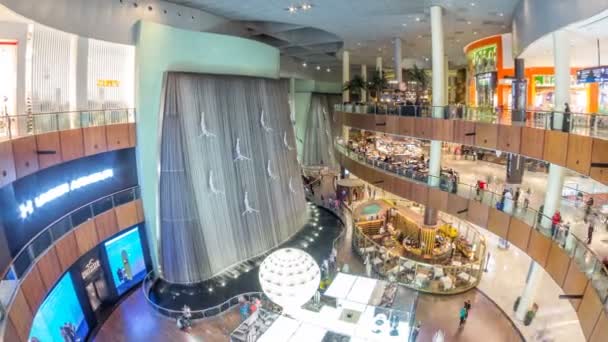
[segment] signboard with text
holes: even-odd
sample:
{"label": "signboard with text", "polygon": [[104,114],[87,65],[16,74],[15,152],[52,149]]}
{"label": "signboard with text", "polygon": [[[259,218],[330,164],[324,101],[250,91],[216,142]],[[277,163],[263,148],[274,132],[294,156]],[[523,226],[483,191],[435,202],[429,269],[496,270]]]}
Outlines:
{"label": "signboard with text", "polygon": [[577,71],[577,79],[578,83],[601,83],[608,82],[608,66],[600,66],[598,67],[588,68]]}

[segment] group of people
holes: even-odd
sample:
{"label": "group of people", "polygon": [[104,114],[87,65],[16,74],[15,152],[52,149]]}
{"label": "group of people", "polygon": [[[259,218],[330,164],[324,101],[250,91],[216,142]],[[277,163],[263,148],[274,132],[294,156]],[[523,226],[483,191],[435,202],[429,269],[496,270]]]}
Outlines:
{"label": "group of people", "polygon": [[249,316],[253,314],[260,308],[262,304],[260,299],[258,298],[246,299],[245,297],[241,297],[240,299],[239,297],[239,312],[241,319],[241,321],[245,321]]}

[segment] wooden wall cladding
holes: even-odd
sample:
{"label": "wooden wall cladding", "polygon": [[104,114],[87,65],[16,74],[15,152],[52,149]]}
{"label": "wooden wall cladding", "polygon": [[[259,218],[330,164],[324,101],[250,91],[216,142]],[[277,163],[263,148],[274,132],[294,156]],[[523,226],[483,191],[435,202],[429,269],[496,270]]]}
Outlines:
{"label": "wooden wall cladding", "polygon": [[129,132],[129,128],[128,124],[115,124],[106,126],[107,151],[112,151],[130,147]]}
{"label": "wooden wall cladding", "polygon": [[412,182],[407,181],[403,180],[397,180],[394,184],[394,189],[393,193],[398,196],[408,199],[412,198],[411,197],[411,190]]}
{"label": "wooden wall cladding", "polygon": [[520,148],[522,128],[521,126],[498,125],[498,141],[497,146],[498,150],[508,152],[520,154]]}
{"label": "wooden wall cladding", "polygon": [[80,256],[77,242],[73,231],[72,233],[67,234],[58,241],[55,246],[56,253],[62,268],[62,272],[65,272]]}
{"label": "wooden wall cladding", "polygon": [[389,115],[387,116],[386,117],[386,123],[385,132],[390,134],[394,134],[396,135],[400,133],[399,130],[399,117],[394,115]]}
{"label": "wooden wall cladding", "polygon": [[608,315],[605,311],[603,314],[601,314],[599,319],[591,336],[589,340],[591,342],[604,342],[608,341]]}
{"label": "wooden wall cladding", "polygon": [[13,182],[16,178],[16,174],[13,153],[12,145],[11,141],[6,141],[4,142],[0,142],[0,188]]}
{"label": "wooden wall cladding", "polygon": [[31,267],[29,272],[23,280],[21,284],[21,290],[27,302],[29,307],[33,313],[37,312],[39,307],[46,295],[48,289],[45,286],[38,270],[37,263]]}
{"label": "wooden wall cladding", "polygon": [[100,242],[115,234],[119,231],[116,217],[114,208],[98,215],[94,218],[95,226],[97,229],[97,234]]}
{"label": "wooden wall cladding", "polygon": [[496,149],[498,141],[498,125],[486,123],[476,123],[476,127],[475,132],[476,132],[475,139],[475,145],[481,147],[491,149]]}
{"label": "wooden wall cladding", "polygon": [[592,151],[593,139],[590,137],[570,134],[568,140],[566,167],[572,170],[585,175],[589,175],[592,157]]}
{"label": "wooden wall cladding", "polygon": [[568,141],[568,133],[557,131],[552,131],[546,130],[545,133],[543,155],[541,159],[556,164],[563,166],[567,165],[566,164],[567,151]]}
{"label": "wooden wall cladding", "polygon": [[411,195],[410,199],[418,203],[425,205],[427,204],[429,187],[426,184],[412,183],[411,191]]}
{"label": "wooden wall cladding", "polygon": [[552,244],[547,261],[546,270],[559,286],[562,287],[569,268],[570,260],[571,262],[569,255],[555,243]]}
{"label": "wooden wall cladding", "polygon": [[526,253],[531,233],[531,227],[524,222],[516,218],[512,218],[511,220],[507,237],[507,240]]}
{"label": "wooden wall cladding", "polygon": [[590,176],[591,178],[600,182],[606,185],[608,185],[608,168],[596,167],[591,167],[590,170]]}
{"label": "wooden wall cladding", "polygon": [[96,127],[88,127],[82,129],[83,133],[84,149],[85,155],[88,156],[100,153],[107,151],[106,126],[100,126]]}
{"label": "wooden wall cladding", "polygon": [[469,206],[469,202],[472,202],[461,197],[455,194],[449,193],[448,196],[448,203],[447,212],[451,214],[460,218],[465,218],[467,214],[467,210]]}
{"label": "wooden wall cladding", "polygon": [[[138,222],[144,222],[145,220],[144,212],[143,207],[143,203],[141,199],[138,199],[134,201],[136,209]],[[393,187],[394,189],[394,185],[393,183]],[[392,188],[391,191],[392,193]]]}
{"label": "wooden wall cladding", "polygon": [[[130,123],[128,124],[129,136],[129,147],[135,147],[137,143],[137,140],[136,127],[135,123]],[[342,125],[339,125],[339,127],[342,127]]]}
{"label": "wooden wall cladding", "polygon": [[8,317],[12,323],[21,341],[28,341],[31,326],[33,318],[32,312],[28,305],[24,295],[21,289],[16,292],[15,297],[8,313]]}
{"label": "wooden wall cladding", "polygon": [[78,247],[79,255],[83,255],[97,245],[99,241],[94,220],[89,220],[85,222],[74,228],[74,232],[76,240]]}
{"label": "wooden wall cladding", "polygon": [[62,274],[63,273],[63,269],[60,263],[56,252],[55,247],[51,247],[39,260],[37,263],[38,269],[43,282],[47,289],[51,289]]}
{"label": "wooden wall cladding", "polygon": [[428,206],[436,209],[442,211],[447,212],[448,204],[448,193],[441,190],[437,188],[430,188],[428,194]]}
{"label": "wooden wall cladding", "polygon": [[521,144],[520,148],[521,154],[540,160],[543,159],[545,130],[528,127],[523,127],[521,135]]}
{"label": "wooden wall cladding", "polygon": [[131,202],[124,204],[115,208],[116,215],[119,231],[130,227],[140,222],[138,219],[138,215],[136,206],[135,202]]}
{"label": "wooden wall cladding", "polygon": [[[581,272],[579,267],[573,259],[570,263],[568,271],[564,282],[562,287],[565,294],[581,295],[584,294],[586,288],[589,281],[585,273]],[[574,308],[577,312],[582,299],[571,299],[570,301]]]}
{"label": "wooden wall cladding", "polygon": [[450,120],[436,119],[431,119],[432,125],[432,139],[435,140],[450,142],[454,140],[454,121]]}
{"label": "wooden wall cladding", "polygon": [[[591,160],[590,177],[605,184],[608,184],[608,166],[603,166],[608,164],[608,140],[594,138],[593,141]],[[605,165],[598,165],[603,164]]]}
{"label": "wooden wall cladding", "polygon": [[27,137],[19,138],[12,141],[13,153],[16,173],[16,177],[19,178],[29,175],[39,170],[37,149],[35,136],[29,136]]}
{"label": "wooden wall cladding", "polygon": [[17,330],[13,324],[10,319],[7,319],[5,324],[4,337],[4,341],[23,342],[19,336]]}
{"label": "wooden wall cladding", "polygon": [[589,339],[603,310],[602,304],[593,286],[587,286],[584,296],[577,312],[579,318],[579,322],[586,338]]}
{"label": "wooden wall cladding", "polygon": [[476,127],[474,122],[455,120],[454,123],[454,141],[461,144],[470,145],[470,146],[475,145],[475,139]]}
{"label": "wooden wall cladding", "polygon": [[374,126],[373,130],[379,132],[385,133],[387,129],[387,117],[391,116],[389,115],[374,115]]}
{"label": "wooden wall cladding", "polygon": [[421,139],[429,140],[433,138],[433,122],[436,120],[429,118],[416,118],[414,124],[414,136]]}
{"label": "wooden wall cladding", "polygon": [[532,230],[530,240],[528,245],[527,254],[544,268],[545,267],[550,248],[551,248],[551,240],[543,235],[539,232],[535,230]]}
{"label": "wooden wall cladding", "polygon": [[486,205],[480,202],[474,200],[470,200],[468,206],[467,219],[473,223],[483,227],[487,226],[489,215],[489,210],[490,208]]}
{"label": "wooden wall cladding", "polygon": [[406,136],[413,137],[415,136],[415,120],[418,120],[411,117],[399,117],[399,134]]}
{"label": "wooden wall cladding", "polygon": [[61,147],[60,140],[58,132],[52,132],[50,133],[40,134],[36,136],[37,150],[43,153],[38,153],[39,168],[42,169],[47,168],[53,166],[62,162],[61,153]]}
{"label": "wooden wall cladding", "polygon": [[505,213],[494,208],[489,208],[489,215],[488,219],[487,228],[489,230],[498,236],[505,239],[507,238],[509,228],[510,224],[511,216]]}
{"label": "wooden wall cladding", "polygon": [[84,142],[83,133],[82,129],[73,129],[59,132],[61,148],[61,152],[62,160],[65,162],[83,157],[84,155]]}

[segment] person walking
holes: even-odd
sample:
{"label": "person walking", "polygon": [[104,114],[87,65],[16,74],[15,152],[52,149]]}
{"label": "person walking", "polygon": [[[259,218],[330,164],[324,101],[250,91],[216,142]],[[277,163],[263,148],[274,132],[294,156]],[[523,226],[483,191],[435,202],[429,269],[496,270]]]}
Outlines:
{"label": "person walking", "polygon": [[471,306],[471,301],[468,299],[464,302],[464,306],[466,310],[465,321],[468,319],[468,316],[470,312],[472,305]]}
{"label": "person walking", "polygon": [[527,209],[529,205],[530,195],[531,197],[531,191],[529,187],[524,194],[524,195],[523,205],[524,209]]}
{"label": "person walking", "polygon": [[416,342],[417,338],[418,335],[422,324],[421,321],[419,321],[413,326],[411,336],[410,342]]}
{"label": "person walking", "polygon": [[517,209],[519,205],[519,201],[521,193],[521,190],[518,186],[513,197],[514,207],[514,209]]}
{"label": "person walking", "polygon": [[590,215],[594,204],[594,200],[592,196],[590,196],[588,200],[585,203],[585,209],[584,222],[587,223],[589,215]]}
{"label": "person walking", "polygon": [[[594,231],[595,217],[593,217],[589,220],[588,233],[587,240],[587,244],[591,244]],[[594,216],[597,215],[596,213]]]}
{"label": "person walking", "polygon": [[464,306],[460,309],[459,316],[460,319],[459,324],[459,328],[462,328],[464,325],[466,321],[467,311],[465,306]]}

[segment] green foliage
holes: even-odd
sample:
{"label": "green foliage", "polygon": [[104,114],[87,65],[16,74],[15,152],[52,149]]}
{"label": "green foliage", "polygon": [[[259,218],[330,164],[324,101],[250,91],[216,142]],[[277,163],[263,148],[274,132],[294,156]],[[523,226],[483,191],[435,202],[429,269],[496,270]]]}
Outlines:
{"label": "green foliage", "polygon": [[343,90],[348,91],[355,93],[360,94],[361,90],[363,90],[367,88],[367,86],[365,82],[361,76],[357,75],[352,78],[352,80],[345,82],[344,87],[343,85]]}
{"label": "green foliage", "polygon": [[423,93],[428,90],[430,82],[429,77],[427,73],[424,69],[418,68],[415,64],[412,68],[405,71],[405,79],[407,82],[414,83],[415,87],[416,97],[420,98]]}

